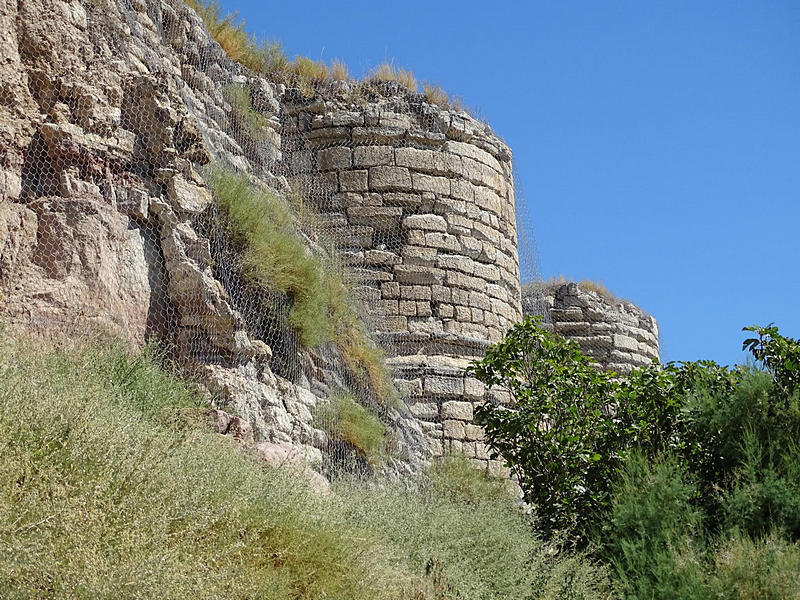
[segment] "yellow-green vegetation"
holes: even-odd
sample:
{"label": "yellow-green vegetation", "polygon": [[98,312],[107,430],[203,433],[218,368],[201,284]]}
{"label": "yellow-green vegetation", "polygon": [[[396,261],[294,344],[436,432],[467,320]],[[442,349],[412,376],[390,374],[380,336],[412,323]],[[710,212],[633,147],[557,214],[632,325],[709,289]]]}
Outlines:
{"label": "yellow-green vegetation", "polygon": [[386,432],[386,427],[374,414],[359,404],[351,394],[341,392],[333,395],[329,403],[320,405],[314,413],[314,424],[327,433],[329,438],[346,442],[356,449],[372,464],[376,464],[381,457],[383,451]]}
{"label": "yellow-green vegetation", "polygon": [[396,67],[388,62],[384,62],[376,67],[371,74],[370,79],[380,81],[395,81],[401,84],[410,90],[415,92],[418,91],[418,83],[411,70]]}
{"label": "yellow-green vegetation", "polygon": [[509,502],[481,496],[468,503],[439,492],[434,484],[418,492],[390,483],[366,486],[348,482],[335,486],[331,496],[317,496],[290,471],[265,467],[229,438],[212,432],[197,418],[205,408],[186,383],[161,371],[151,352],[134,358],[115,346],[46,351],[29,340],[4,340],[0,346],[0,596],[5,600],[40,598],[75,598],[202,599],[219,598],[421,600],[504,598],[601,598],[602,574],[580,557],[562,555],[532,538],[525,517]]}
{"label": "yellow-green vegetation", "polygon": [[383,354],[370,338],[345,281],[341,267],[310,252],[299,233],[290,204],[271,190],[251,183],[246,176],[220,167],[209,170],[208,180],[217,200],[226,234],[240,252],[239,264],[243,277],[254,286],[287,294],[292,301],[288,321],[299,333],[303,346],[312,347],[328,342],[335,343],[355,375],[369,385],[380,401],[390,402],[393,390],[390,374],[383,359]]}
{"label": "yellow-green vegetation", "polygon": [[249,90],[247,86],[242,84],[232,84],[227,86],[223,89],[223,93],[226,100],[231,104],[233,117],[246,135],[250,138],[256,140],[264,139],[265,129],[268,124],[268,119],[263,115],[253,109]]}
{"label": "yellow-green vegetation", "polygon": [[245,21],[238,18],[236,14],[227,13],[224,17],[220,4],[214,0],[187,0],[187,4],[195,10],[203,20],[211,35],[220,45],[230,58],[242,64],[254,72],[265,74],[277,72],[285,68],[288,62],[279,42],[271,41],[260,41],[245,30]]}

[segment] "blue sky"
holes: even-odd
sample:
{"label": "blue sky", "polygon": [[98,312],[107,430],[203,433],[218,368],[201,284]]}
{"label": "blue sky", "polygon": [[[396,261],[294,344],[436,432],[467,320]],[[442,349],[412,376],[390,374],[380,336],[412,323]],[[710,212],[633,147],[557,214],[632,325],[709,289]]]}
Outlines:
{"label": "blue sky", "polygon": [[800,2],[483,2],[471,1],[338,2],[264,3],[251,0],[223,0],[223,6],[245,18],[250,31],[282,42],[288,55],[302,54],[320,60],[342,59],[357,76],[386,60],[413,70],[418,79],[439,82],[487,120],[514,150],[518,195],[524,197],[522,226],[544,275],[599,280],[617,295],[629,298],[655,316],[660,323],[666,360],[711,359],[727,364],[743,361],[741,327],[774,321],[785,335],[800,336]]}

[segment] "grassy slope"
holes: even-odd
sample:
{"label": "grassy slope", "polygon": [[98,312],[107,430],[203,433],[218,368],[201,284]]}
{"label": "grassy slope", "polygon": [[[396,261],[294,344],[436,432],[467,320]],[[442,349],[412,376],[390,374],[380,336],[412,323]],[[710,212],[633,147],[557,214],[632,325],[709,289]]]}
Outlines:
{"label": "grassy slope", "polygon": [[43,352],[28,341],[0,343],[0,596],[4,598],[370,598],[504,598],[559,597],[565,584],[582,593],[572,597],[599,598],[603,577],[582,559],[557,556],[530,536],[528,523],[507,498],[498,498],[470,473],[435,475],[427,489],[414,493],[389,484],[380,488],[341,484],[330,497],[318,497],[284,471],[265,470],[229,439],[207,431],[200,417],[203,408],[184,382],[165,374],[148,355],[132,359],[117,348]]}

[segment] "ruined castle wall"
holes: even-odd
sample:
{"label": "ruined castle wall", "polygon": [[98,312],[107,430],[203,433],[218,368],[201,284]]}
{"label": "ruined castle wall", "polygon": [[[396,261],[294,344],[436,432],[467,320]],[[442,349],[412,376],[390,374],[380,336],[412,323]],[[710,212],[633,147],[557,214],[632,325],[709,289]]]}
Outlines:
{"label": "ruined castle wall", "polygon": [[542,315],[546,311],[545,323],[557,333],[577,343],[583,352],[594,359],[601,368],[625,375],[634,368],[647,365],[659,357],[658,325],[655,319],[633,303],[614,297],[608,293],[595,291],[579,283],[572,282],[560,284],[533,284],[526,287],[523,293],[523,309],[526,314]]}

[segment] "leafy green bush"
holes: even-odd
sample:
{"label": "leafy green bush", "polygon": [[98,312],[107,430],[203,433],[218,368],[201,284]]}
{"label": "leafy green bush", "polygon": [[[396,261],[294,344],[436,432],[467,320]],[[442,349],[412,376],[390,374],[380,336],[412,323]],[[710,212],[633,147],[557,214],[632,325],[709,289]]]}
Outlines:
{"label": "leafy green bush", "polygon": [[620,460],[619,429],[615,427],[613,399],[617,385],[610,375],[592,368],[588,357],[582,354],[575,344],[542,328],[534,318],[529,316],[510,330],[505,339],[489,349],[485,358],[472,364],[467,371],[488,386],[497,386],[510,392],[516,402],[513,410],[487,403],[476,409],[476,421],[484,426],[486,438],[495,455],[501,455],[517,476],[526,500],[536,507],[540,531],[548,537],[559,531],[582,532],[607,505],[612,475]]}
{"label": "leafy green bush", "polygon": [[629,457],[619,475],[607,524],[603,527],[601,537],[604,541],[604,556],[609,561],[619,593],[624,598],[662,600],[704,598],[708,597],[703,587],[704,577],[702,558],[695,546],[695,540],[701,534],[702,513],[691,504],[697,490],[686,481],[687,475],[675,461],[668,460],[650,464],[648,458],[637,453]]}

